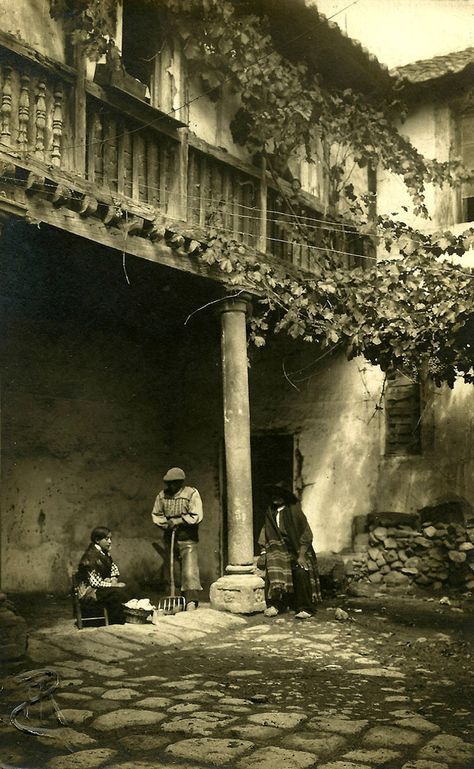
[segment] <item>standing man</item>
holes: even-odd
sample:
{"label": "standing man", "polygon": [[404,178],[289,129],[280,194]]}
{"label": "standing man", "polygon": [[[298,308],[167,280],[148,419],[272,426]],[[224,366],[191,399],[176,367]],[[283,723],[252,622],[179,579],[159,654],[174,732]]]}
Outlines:
{"label": "standing man", "polygon": [[165,564],[169,572],[169,557],[172,531],[175,530],[175,553],[181,565],[181,593],[185,597],[187,610],[197,609],[201,588],[198,558],[198,529],[203,517],[202,501],[199,492],[195,488],[185,485],[185,473],[181,468],[173,467],[163,477],[164,489],[160,491],[155,501],[152,513],[152,520],[156,525],[165,530],[164,539],[166,558]]}

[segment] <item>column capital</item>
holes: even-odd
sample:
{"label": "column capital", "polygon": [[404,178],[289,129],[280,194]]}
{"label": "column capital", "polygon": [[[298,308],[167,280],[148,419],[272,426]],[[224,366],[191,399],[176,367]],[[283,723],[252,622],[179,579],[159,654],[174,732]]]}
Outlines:
{"label": "column capital", "polygon": [[244,290],[240,290],[232,294],[228,294],[218,306],[218,311],[220,315],[227,312],[240,312],[247,315],[250,311],[252,298],[250,293]]}

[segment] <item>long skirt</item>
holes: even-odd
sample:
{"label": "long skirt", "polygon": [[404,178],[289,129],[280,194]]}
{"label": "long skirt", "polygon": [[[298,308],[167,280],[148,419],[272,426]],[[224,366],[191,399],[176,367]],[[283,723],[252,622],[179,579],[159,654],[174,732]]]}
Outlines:
{"label": "long skirt", "polygon": [[316,605],[314,601],[312,587],[309,572],[295,565],[292,569],[293,593],[289,593],[279,598],[269,598],[268,594],[270,585],[267,576],[265,578],[265,595],[267,607],[274,606],[281,612],[290,609],[296,612],[305,611],[313,614],[316,610]]}

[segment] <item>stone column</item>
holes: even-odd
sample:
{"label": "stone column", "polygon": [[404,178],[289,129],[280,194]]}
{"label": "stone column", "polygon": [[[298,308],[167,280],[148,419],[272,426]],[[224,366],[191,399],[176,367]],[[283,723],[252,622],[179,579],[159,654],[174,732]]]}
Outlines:
{"label": "stone column", "polygon": [[240,296],[225,301],[220,308],[222,329],[221,342],[223,381],[224,431],[226,465],[228,540],[228,552],[229,562],[225,574],[211,586],[210,597],[213,608],[239,613],[253,613],[265,609],[263,580],[255,574],[253,544],[253,526],[249,404],[246,323],[247,301],[245,297]]}

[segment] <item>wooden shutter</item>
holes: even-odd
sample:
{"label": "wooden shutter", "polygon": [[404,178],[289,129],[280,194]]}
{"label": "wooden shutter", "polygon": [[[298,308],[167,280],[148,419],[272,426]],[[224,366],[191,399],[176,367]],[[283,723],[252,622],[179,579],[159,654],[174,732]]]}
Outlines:
{"label": "wooden shutter", "polygon": [[388,378],[385,397],[386,431],[386,454],[399,455],[421,453],[421,400],[420,385],[402,376],[395,375]]}

